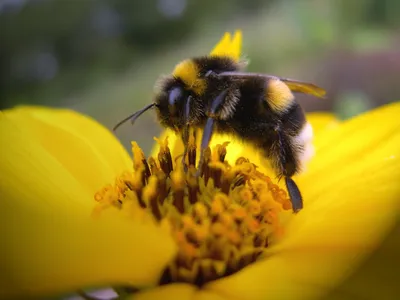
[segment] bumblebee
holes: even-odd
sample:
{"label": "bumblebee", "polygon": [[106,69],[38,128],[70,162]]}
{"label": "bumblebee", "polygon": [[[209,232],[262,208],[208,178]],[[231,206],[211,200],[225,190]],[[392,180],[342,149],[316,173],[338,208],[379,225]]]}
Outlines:
{"label": "bumblebee", "polygon": [[184,60],[177,65],[170,76],[162,78],[157,86],[155,95],[154,102],[120,122],[114,129],[129,119],[133,122],[146,111],[152,108],[156,109],[159,121],[162,126],[173,129],[181,135],[184,145],[188,144],[189,128],[203,128],[203,135],[201,141],[200,164],[204,158],[204,150],[209,146],[213,133],[220,133],[233,135],[252,145],[260,151],[262,155],[271,161],[278,178],[284,178],[294,212],[300,211],[303,207],[302,195],[292,177],[301,171],[303,164],[312,153],[312,127],[306,120],[304,111],[296,101],[293,92],[309,94],[319,97],[324,97],[325,91],[321,88],[310,83],[263,74],[244,72],[245,63],[228,56],[220,55],[211,55]]}

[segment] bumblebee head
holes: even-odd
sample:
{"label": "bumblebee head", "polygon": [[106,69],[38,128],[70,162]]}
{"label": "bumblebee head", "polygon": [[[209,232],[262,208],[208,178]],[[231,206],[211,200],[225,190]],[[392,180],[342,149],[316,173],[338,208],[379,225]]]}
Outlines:
{"label": "bumblebee head", "polygon": [[[185,60],[176,65],[171,75],[160,79],[156,85],[156,94],[155,103],[158,110],[158,116],[162,125],[178,130],[184,126],[186,104],[189,98],[198,99],[202,97],[206,97],[214,91],[224,88],[229,84],[229,80],[211,76],[210,74],[218,74],[222,72],[235,71],[240,68],[240,64],[228,57],[208,56],[204,56]],[[201,101],[194,101],[191,105],[191,111],[189,115],[199,116],[199,110],[201,107]]]}
{"label": "bumblebee head", "polygon": [[155,102],[159,121],[160,121],[161,125],[171,128],[177,131],[184,126],[184,115],[185,105],[188,100],[190,96],[195,96],[195,93],[186,87],[185,83],[179,78],[170,77],[162,78],[156,88],[156,95],[154,100],[154,104]]}
{"label": "bumblebee head", "polygon": [[114,131],[126,122],[130,120],[132,124],[145,112],[152,108],[155,108],[157,113],[159,122],[164,126],[172,129],[178,132],[186,123],[184,111],[187,107],[186,104],[189,98],[196,96],[192,90],[188,89],[185,83],[179,78],[173,76],[161,77],[155,86],[155,96],[153,102],[122,120],[114,127]]}
{"label": "bumblebee head", "polygon": [[199,97],[205,93],[206,86],[206,82],[200,71],[199,66],[193,59],[187,59],[177,64],[172,72],[170,76],[161,78],[156,84],[155,89],[155,94],[156,94],[154,102],[156,103],[158,115],[161,125],[177,130],[183,127],[185,121],[184,118],[185,103],[189,97]]}
{"label": "bumblebee head", "polygon": [[177,131],[184,126],[185,121],[184,119],[185,105],[187,102],[189,97],[197,98],[205,93],[206,85],[205,79],[197,63],[192,59],[187,59],[176,65],[170,76],[160,78],[155,87],[155,95],[154,103],[156,104],[158,116],[161,125],[171,128]]}

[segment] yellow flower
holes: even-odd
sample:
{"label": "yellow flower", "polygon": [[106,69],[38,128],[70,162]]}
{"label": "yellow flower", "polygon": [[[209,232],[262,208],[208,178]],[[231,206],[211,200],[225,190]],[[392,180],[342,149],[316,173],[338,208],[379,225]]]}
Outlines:
{"label": "yellow flower", "polygon": [[[2,147],[0,161],[1,223],[0,299],[16,296],[68,291],[82,285],[101,284],[136,281],[143,285],[156,283],[158,275],[166,262],[170,260],[175,250],[172,240],[158,228],[149,224],[145,225],[138,220],[105,219],[94,222],[89,218],[93,207],[93,193],[103,184],[112,180],[121,172],[131,167],[131,160],[123,148],[108,131],[86,117],[67,110],[54,110],[43,108],[22,107],[0,113],[0,139]],[[163,253],[158,253],[157,246],[160,242],[163,246]]]}
{"label": "yellow flower", "polygon": [[[307,117],[314,127],[316,154],[305,172],[295,178],[304,196],[304,209],[296,215],[292,214],[287,196],[270,171],[248,146],[224,136],[215,136],[211,146],[213,152],[208,152],[209,165],[204,165],[204,174],[198,181],[192,176],[193,168],[185,175],[174,161],[183,151],[183,145],[173,133],[167,131],[159,140],[159,145],[147,161],[137,144],[133,144],[135,172],[131,172],[132,162],[123,148],[109,132],[91,119],[70,111],[31,107],[23,107],[4,111],[0,116],[0,141],[3,146],[0,158],[1,223],[0,298],[24,297],[63,292],[96,285],[133,286],[141,289],[132,295],[133,299],[318,299],[338,287],[363,264],[368,264],[367,256],[377,249],[395,223],[400,209],[400,119],[399,103],[380,108],[344,122],[339,121],[327,114],[312,114]],[[376,285],[381,296],[394,297],[396,285],[370,278],[378,270],[397,266],[394,260],[380,260],[377,267],[365,268],[358,282],[369,279],[368,286]],[[241,34],[232,39],[227,34],[211,53],[239,57]],[[355,299],[357,295],[370,296],[366,287],[355,284],[330,295],[331,299]],[[191,140],[189,155],[191,162],[195,161],[196,148]],[[388,253],[399,246],[393,241]],[[196,284],[204,283],[199,290]],[[164,140],[169,135],[168,146]]]}

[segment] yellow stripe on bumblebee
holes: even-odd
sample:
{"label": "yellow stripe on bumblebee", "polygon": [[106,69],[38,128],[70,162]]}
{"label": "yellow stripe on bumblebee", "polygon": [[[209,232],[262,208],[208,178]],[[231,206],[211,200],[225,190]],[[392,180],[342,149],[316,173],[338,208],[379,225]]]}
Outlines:
{"label": "yellow stripe on bumblebee", "polygon": [[172,74],[174,78],[178,78],[183,81],[183,82],[187,87],[198,95],[200,95],[204,92],[206,88],[206,84],[205,80],[199,77],[199,72],[197,64],[191,59],[187,59],[177,64],[173,70]]}
{"label": "yellow stripe on bumblebee", "polygon": [[279,113],[287,110],[291,105],[294,100],[294,96],[288,86],[283,82],[276,78],[272,78],[267,81],[267,87],[266,92],[265,99],[270,106],[272,110]]}

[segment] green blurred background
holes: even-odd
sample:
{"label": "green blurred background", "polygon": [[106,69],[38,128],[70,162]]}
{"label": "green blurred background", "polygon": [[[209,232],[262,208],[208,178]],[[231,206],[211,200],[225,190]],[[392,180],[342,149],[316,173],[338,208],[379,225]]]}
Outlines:
{"label": "green blurred background", "polygon": [[[0,0],[0,86],[1,108],[27,103],[71,108],[90,115],[109,128],[128,114],[151,102],[154,83],[160,74],[168,74],[177,62],[188,57],[208,53],[224,32],[241,28],[244,33],[244,52],[251,62],[249,70],[315,82],[328,90],[328,100],[321,100],[305,96],[297,97],[307,111],[324,110],[332,111],[345,118],[388,102],[400,99],[400,1],[396,0],[223,0],[109,0]],[[153,113],[148,113],[132,128],[129,123],[116,133],[126,146],[130,140],[137,140],[147,152],[160,130]]]}

